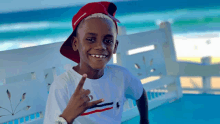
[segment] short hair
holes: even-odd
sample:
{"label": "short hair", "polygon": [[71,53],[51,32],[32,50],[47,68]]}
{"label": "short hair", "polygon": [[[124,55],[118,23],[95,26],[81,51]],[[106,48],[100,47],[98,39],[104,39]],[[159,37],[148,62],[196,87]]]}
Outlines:
{"label": "short hair", "polygon": [[115,24],[113,20],[108,16],[102,13],[96,13],[94,14],[93,14],[89,16],[88,16],[81,21],[76,27],[73,33],[73,36],[77,36],[77,32],[78,26],[84,22],[86,20],[92,18],[101,18],[110,20],[114,23],[116,30],[117,33],[117,29]]}

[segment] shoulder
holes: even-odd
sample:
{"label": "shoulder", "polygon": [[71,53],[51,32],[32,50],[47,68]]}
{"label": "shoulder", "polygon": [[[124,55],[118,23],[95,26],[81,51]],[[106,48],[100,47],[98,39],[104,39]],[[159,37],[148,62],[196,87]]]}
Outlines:
{"label": "shoulder", "polygon": [[128,70],[124,67],[117,65],[112,64],[108,64],[106,65],[108,69],[115,71],[120,71],[127,72]]}
{"label": "shoulder", "polygon": [[106,65],[108,69],[109,70],[117,76],[120,76],[127,77],[129,74],[128,68],[127,70],[125,67],[117,65],[111,64],[107,64],[109,65]]}
{"label": "shoulder", "polygon": [[51,86],[52,87],[56,89],[62,89],[67,88],[67,83],[69,80],[69,76],[68,78],[67,72],[64,72],[64,73],[54,78],[54,80]]}

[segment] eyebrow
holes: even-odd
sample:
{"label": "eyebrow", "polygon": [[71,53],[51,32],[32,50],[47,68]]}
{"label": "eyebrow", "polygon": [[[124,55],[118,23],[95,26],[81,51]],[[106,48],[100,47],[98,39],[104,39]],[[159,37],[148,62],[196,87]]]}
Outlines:
{"label": "eyebrow", "polygon": [[[85,33],[88,35],[92,35],[97,36],[99,34],[93,33]],[[105,37],[114,37],[114,36],[110,34],[106,34]]]}

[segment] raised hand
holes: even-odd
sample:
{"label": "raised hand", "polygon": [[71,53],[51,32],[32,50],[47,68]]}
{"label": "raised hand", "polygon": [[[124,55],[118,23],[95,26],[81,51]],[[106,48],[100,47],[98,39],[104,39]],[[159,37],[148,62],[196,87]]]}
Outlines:
{"label": "raised hand", "polygon": [[[90,94],[90,90],[89,89],[85,90],[84,91],[83,86],[85,82],[87,75],[85,74],[83,74],[82,78],[79,83],[75,91],[71,97],[69,101],[67,106],[63,112],[61,116],[65,119],[66,119],[68,123],[72,123],[75,119],[76,118],[83,113],[89,108],[100,103],[104,101],[104,99],[100,99],[92,102],[90,102],[90,98],[87,96]],[[90,96],[93,98],[93,97],[91,94]]]}

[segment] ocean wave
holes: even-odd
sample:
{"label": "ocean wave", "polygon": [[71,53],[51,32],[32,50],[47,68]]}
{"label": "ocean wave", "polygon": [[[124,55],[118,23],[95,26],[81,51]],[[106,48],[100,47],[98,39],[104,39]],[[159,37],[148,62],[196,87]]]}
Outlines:
{"label": "ocean wave", "polygon": [[162,21],[168,21],[172,23],[176,21],[174,20],[196,19],[201,19],[209,17],[217,18],[215,17],[220,16],[220,9],[201,10],[193,10],[183,9],[181,10],[166,11],[162,12],[152,12],[138,13],[134,13],[125,15],[117,16],[115,17],[118,18],[121,22],[122,23],[133,23],[138,22],[153,21],[157,24],[158,24]]}
{"label": "ocean wave", "polygon": [[70,23],[64,22],[54,22],[56,23],[52,22],[29,22],[27,23],[20,23],[4,24],[0,25],[0,32],[11,32],[22,31],[37,30],[41,29],[56,28],[71,28],[71,21]]}
{"label": "ocean wave", "polygon": [[[160,12],[140,13],[134,13],[125,15],[117,16],[116,17],[122,22],[118,24],[121,25],[129,25],[131,24],[149,22],[153,24],[158,25],[163,21],[167,21],[176,26],[178,26],[192,24],[196,25],[202,23],[208,23],[212,22],[219,23],[220,17],[220,11],[219,9],[201,10],[191,10],[183,9],[181,10],[177,10]],[[1,24],[0,27],[0,33],[3,32],[12,32],[27,31],[40,30],[44,29],[63,28],[70,29],[72,28],[71,21],[69,22],[65,22],[59,21],[55,22],[47,21],[41,21],[37,22],[17,23],[5,24]]]}

